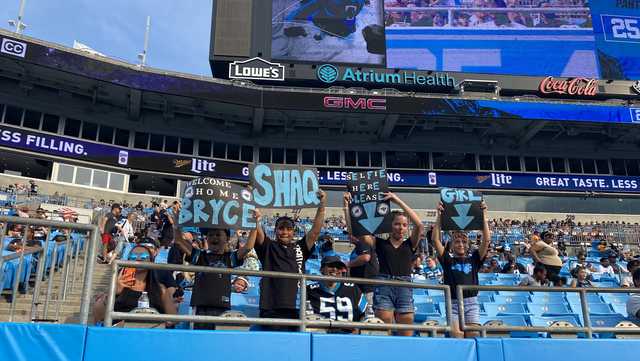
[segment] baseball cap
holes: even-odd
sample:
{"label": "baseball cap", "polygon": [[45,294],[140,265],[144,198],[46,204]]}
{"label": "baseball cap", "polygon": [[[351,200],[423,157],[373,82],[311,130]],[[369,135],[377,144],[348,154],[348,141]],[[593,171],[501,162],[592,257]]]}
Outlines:
{"label": "baseball cap", "polygon": [[331,264],[339,264],[345,268],[347,268],[346,264],[345,264],[339,256],[325,256],[324,258],[323,256],[321,263],[321,267]]}
{"label": "baseball cap", "polygon": [[275,223],[275,228],[277,228],[282,225],[283,226],[293,228],[295,228],[295,223],[293,219],[289,217],[285,216],[278,218]]}

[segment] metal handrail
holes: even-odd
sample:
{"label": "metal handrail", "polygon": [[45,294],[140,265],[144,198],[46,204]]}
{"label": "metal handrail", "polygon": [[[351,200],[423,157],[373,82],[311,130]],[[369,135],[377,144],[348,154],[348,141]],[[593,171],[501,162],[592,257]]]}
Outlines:
{"label": "metal handrail", "polygon": [[[297,326],[304,332],[307,327],[334,327],[381,330],[413,330],[434,332],[450,332],[452,321],[451,296],[449,287],[445,285],[436,285],[393,280],[385,280],[345,277],[338,277],[267,271],[255,271],[240,269],[217,268],[202,266],[166,264],[160,264],[145,262],[121,261],[114,261],[112,265],[111,279],[104,322],[105,326],[111,327],[114,318],[125,320],[176,322],[184,321],[189,322],[252,325]],[[326,320],[311,321],[306,319],[306,305],[307,295],[305,286],[299,287],[300,297],[300,317],[296,319],[236,318],[193,315],[174,315],[144,314],[117,312],[113,310],[115,302],[118,272],[120,267],[125,267],[141,269],[192,272],[215,273],[234,275],[294,279],[301,280],[300,285],[305,285],[307,280],[316,281],[325,281],[346,282],[358,284],[381,285],[438,290],[444,292],[447,322],[447,326],[432,326],[413,324],[374,324],[362,322],[350,322]]]}
{"label": "metal handrail", "polygon": [[[589,306],[586,296],[587,293],[640,293],[640,288],[574,288],[552,287],[514,286],[489,286],[467,285],[457,285],[456,293],[458,308],[458,322],[462,331],[481,331],[482,337],[486,337],[486,333],[491,331],[541,332],[566,333],[572,334],[585,333],[588,338],[593,338],[593,333],[608,332],[638,334],[640,333],[639,329],[629,329],[610,327],[592,327],[589,310]],[[528,326],[515,326],[503,325],[499,326],[471,325],[466,325],[464,315],[464,302],[463,293],[465,290],[488,291],[542,292],[551,292],[555,293],[574,292],[580,294],[581,309],[584,325],[581,327],[567,327],[559,328]]]}
{"label": "metal handrail", "polygon": [[[99,237],[99,228],[95,225],[63,222],[50,220],[9,216],[0,216],[0,233],[3,239],[8,224],[17,224],[31,226],[53,227],[59,229],[69,229],[89,232],[89,236],[85,243],[86,248],[83,286],[81,295],[80,316],[80,323],[86,326],[88,322],[91,300],[91,290],[95,266],[96,248]],[[35,314],[39,296],[41,283],[45,270],[45,265],[49,242],[49,232],[45,236],[45,247],[38,251],[42,256],[38,263],[35,286],[32,301],[31,320]],[[66,243],[65,257],[63,261],[64,274],[61,280],[61,287],[58,293],[56,315],[59,315],[60,307],[60,298],[65,299],[68,284],[69,266],[73,251],[70,247],[71,243],[69,235],[66,235]],[[19,253],[15,257],[20,259],[12,289],[12,300],[9,321],[12,321],[15,310],[19,281],[22,271],[25,254],[32,254],[28,251]],[[57,247],[54,247],[49,275],[49,281],[47,289],[47,296],[45,300],[44,315],[46,316],[53,282],[55,265],[57,260]],[[0,257],[0,278],[3,277],[3,265],[5,257]],[[26,230],[22,238],[22,247],[24,250],[26,243]],[[76,258],[79,252],[76,251]]]}

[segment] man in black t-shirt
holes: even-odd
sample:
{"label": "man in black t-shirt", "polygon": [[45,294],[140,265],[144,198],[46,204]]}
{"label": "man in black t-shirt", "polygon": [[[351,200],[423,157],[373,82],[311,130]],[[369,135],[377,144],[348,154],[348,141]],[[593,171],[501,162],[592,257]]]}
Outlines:
{"label": "man in black t-shirt", "polygon": [[101,258],[101,262],[107,262],[109,258],[108,256],[110,251],[112,251],[115,247],[115,242],[113,241],[113,237],[117,230],[115,226],[121,220],[121,216],[122,208],[119,204],[115,203],[111,207],[111,212],[104,216],[100,221],[99,227],[101,231],[101,239],[103,247]]}
{"label": "man in black t-shirt", "polygon": [[[295,229],[295,223],[293,219],[285,216],[277,219],[275,225],[276,240],[266,237],[258,222],[258,226],[255,249],[264,271],[299,273],[305,273],[305,263],[309,257],[314,247],[324,223],[324,218],[326,202],[326,194],[320,190],[318,196],[320,203],[316,213],[312,227],[304,237],[298,241],[294,241]],[[260,318],[274,318],[299,319],[299,314],[296,299],[298,293],[299,281],[295,279],[272,278],[264,277],[260,283]],[[297,327],[263,326],[264,330],[283,331],[296,331]]]}
{"label": "man in black t-shirt", "polygon": [[[487,207],[483,201],[481,207],[484,214],[484,223],[482,233],[482,241],[478,249],[471,251],[468,236],[464,231],[451,231],[451,252],[447,252],[441,241],[441,215],[444,209],[442,202],[438,205],[437,216],[432,235],[433,242],[443,269],[443,283],[451,288],[453,318],[452,335],[457,338],[466,337],[474,337],[479,334],[475,332],[462,332],[459,327],[457,293],[457,285],[479,285],[478,274],[484,262],[490,246],[491,235],[488,224]],[[477,298],[478,290],[466,290],[463,294],[465,324],[472,324],[479,325],[480,306]]]}
{"label": "man in black t-shirt", "polygon": [[[311,305],[314,314],[318,314],[327,319],[338,321],[359,321],[363,318],[365,310],[367,306],[367,301],[362,292],[355,284],[323,281],[308,285],[307,288],[307,298]],[[327,256],[322,259],[320,272],[324,275],[336,277],[340,277],[346,274],[347,267],[338,256]],[[357,333],[357,329],[350,330],[340,329],[328,329],[327,333]]]}

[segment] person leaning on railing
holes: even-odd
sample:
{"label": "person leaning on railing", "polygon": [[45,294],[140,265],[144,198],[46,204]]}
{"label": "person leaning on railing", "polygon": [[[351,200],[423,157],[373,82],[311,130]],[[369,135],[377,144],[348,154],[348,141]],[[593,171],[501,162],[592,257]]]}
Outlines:
{"label": "person leaning on railing", "polygon": [[[441,218],[444,208],[441,202],[437,208],[437,216],[432,235],[433,243],[443,268],[443,283],[451,288],[453,322],[452,327],[452,336],[457,338],[478,336],[477,332],[462,332],[459,324],[458,317],[457,285],[479,285],[479,279],[478,274],[489,251],[491,235],[487,221],[487,207],[483,200],[481,207],[484,215],[484,222],[480,247],[475,250],[471,251],[467,233],[462,231],[451,232],[451,253],[447,252],[441,241]],[[478,290],[466,290],[463,295],[465,324],[480,325],[480,305],[477,298]]]}
{"label": "person leaning on railing", "polygon": [[[298,241],[294,240],[296,225],[294,220],[286,216],[278,218],[275,223],[275,241],[266,236],[259,222],[257,222],[257,232],[255,248],[264,271],[286,272],[303,274],[305,270],[305,263],[311,254],[324,223],[325,209],[327,197],[324,191],[318,190],[319,205],[311,229]],[[296,298],[300,281],[296,279],[284,279],[265,277],[260,281],[260,318],[269,318],[299,319],[299,312],[296,305]],[[262,326],[264,330],[281,331],[296,331],[298,327],[282,326]]]}
{"label": "person leaning on railing", "polygon": [[[634,321],[639,322],[640,320],[640,293],[636,293],[631,295],[627,301],[626,307],[628,316]],[[640,288],[640,268],[636,268],[632,275],[633,283],[635,288]]]}

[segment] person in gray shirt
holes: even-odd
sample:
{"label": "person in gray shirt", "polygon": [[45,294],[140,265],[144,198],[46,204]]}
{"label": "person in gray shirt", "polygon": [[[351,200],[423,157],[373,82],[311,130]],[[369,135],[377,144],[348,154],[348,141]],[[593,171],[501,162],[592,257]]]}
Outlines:
{"label": "person in gray shirt", "polygon": [[[626,306],[628,315],[631,319],[637,322],[640,321],[640,293],[635,293],[630,296],[627,302]],[[633,272],[633,283],[636,288],[640,288],[640,267]]]}

